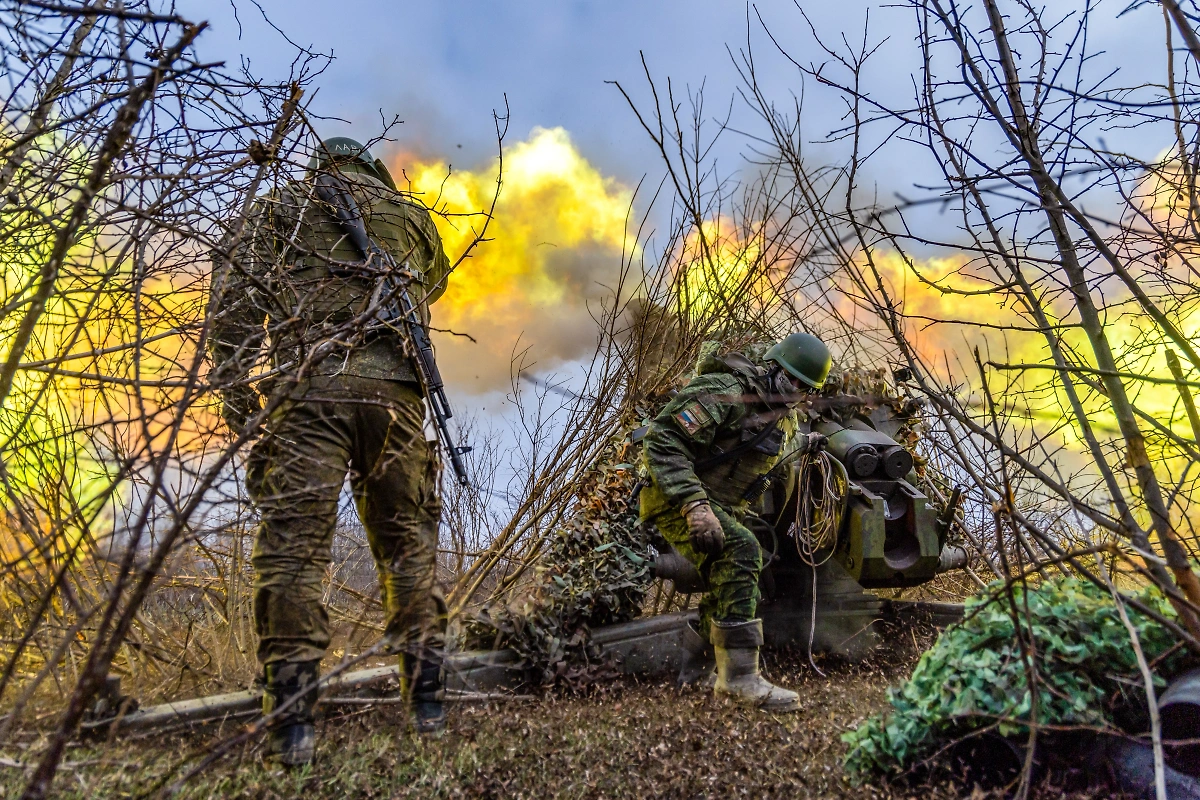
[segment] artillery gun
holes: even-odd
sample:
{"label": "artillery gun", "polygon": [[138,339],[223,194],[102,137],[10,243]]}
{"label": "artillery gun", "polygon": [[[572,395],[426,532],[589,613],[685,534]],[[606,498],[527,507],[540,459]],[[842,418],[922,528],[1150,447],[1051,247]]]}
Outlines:
{"label": "artillery gun", "polygon": [[[930,582],[940,573],[967,566],[967,551],[947,541],[960,496],[955,492],[935,502],[917,487],[923,484],[913,452],[898,440],[915,441],[921,405],[916,400],[879,394],[851,394],[834,390],[801,407],[800,433],[817,432],[828,437],[827,451],[819,458],[802,458],[786,466],[783,478],[772,481],[748,521],[764,550],[760,611],[767,643],[772,646],[806,646],[851,657],[861,656],[875,644],[884,602],[867,589],[907,588]],[[654,564],[654,577],[673,581],[677,592],[703,592],[705,582],[695,568],[663,539],[653,541],[659,555]]]}

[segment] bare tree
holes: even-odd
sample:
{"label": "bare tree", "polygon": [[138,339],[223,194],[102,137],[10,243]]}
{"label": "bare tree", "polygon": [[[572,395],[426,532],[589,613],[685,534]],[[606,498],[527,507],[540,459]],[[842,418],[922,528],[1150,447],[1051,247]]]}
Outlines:
{"label": "bare tree", "polygon": [[14,700],[2,726],[6,735],[49,678],[66,689],[66,703],[27,786],[25,797],[45,797],[65,746],[117,660],[134,670],[170,660],[171,647],[142,610],[169,561],[185,543],[203,544],[208,490],[227,482],[227,467],[245,440],[225,436],[212,415],[204,345],[213,314],[207,300],[211,250],[240,234],[245,211],[260,188],[277,177],[299,139],[303,87],[318,72],[320,61],[302,55],[291,82],[272,86],[197,60],[193,45],[203,27],[141,3],[112,4],[102,0],[93,4],[7,3],[0,11],[5,38],[0,47],[8,84],[2,105],[0,243],[6,291],[0,325],[5,354],[0,370],[0,447],[6,523],[2,535],[6,634],[0,696]]}
{"label": "bare tree", "polygon": [[[818,59],[802,63],[795,44],[777,40],[763,23],[771,48],[793,64],[798,81],[831,91],[846,103],[845,123],[824,139],[842,145],[847,161],[835,169],[815,167],[806,156],[802,109],[795,96],[780,106],[759,87],[755,51],[749,44],[735,55],[745,98],[766,129],[751,147],[761,171],[755,184],[785,203],[772,215],[816,238],[810,250],[794,253],[808,274],[787,279],[816,285],[846,323],[852,317],[865,354],[895,363],[931,405],[923,453],[944,477],[969,489],[962,529],[993,573],[1019,581],[1064,568],[1111,590],[1119,603],[1156,617],[1194,651],[1200,649],[1200,586],[1194,568],[1197,544],[1193,518],[1200,421],[1195,411],[1196,196],[1195,17],[1174,2],[1163,2],[1162,79],[1150,79],[1094,49],[1089,36],[1098,14],[1150,14],[1152,2],[1117,8],[1088,3],[1043,8],[1027,2],[911,0],[920,57],[912,102],[880,98],[868,88],[878,44],[866,30],[860,43],[822,44]],[[863,176],[877,162],[930,158],[932,185],[920,195],[885,204]],[[1162,618],[1132,598],[1129,587],[1157,585],[1173,603],[1177,619]]]}

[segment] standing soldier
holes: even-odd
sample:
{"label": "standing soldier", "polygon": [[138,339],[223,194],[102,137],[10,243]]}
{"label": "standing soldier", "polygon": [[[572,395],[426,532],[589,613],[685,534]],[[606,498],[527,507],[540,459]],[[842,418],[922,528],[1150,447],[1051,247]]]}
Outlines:
{"label": "standing soldier", "polygon": [[[654,524],[668,542],[694,565],[709,586],[700,604],[699,631],[688,625],[689,655],[679,679],[685,683],[707,683],[715,676],[714,691],[742,703],[779,711],[796,709],[798,695],[764,680],[759,671],[759,649],[763,643],[762,622],[756,617],[762,559],[761,545],[746,524],[754,484],[777,464],[783,449],[790,408],[798,393],[819,390],[832,367],[829,350],[816,336],[795,332],[767,350],[759,364],[739,354],[707,359],[691,382],[653,419],[644,441],[644,461],[651,480],[640,495],[641,519]],[[798,435],[792,447],[799,453],[822,448],[826,437],[814,433]]]}
{"label": "standing soldier", "polygon": [[[285,765],[307,764],[314,757],[314,711],[319,664],[330,642],[329,619],[322,600],[342,486],[347,476],[377,567],[386,617],[385,641],[390,651],[400,653],[402,689],[411,697],[419,732],[435,733],[444,727],[441,694],[446,605],[434,578],[439,515],[439,455],[424,434],[425,411],[421,375],[401,327],[379,323],[380,286],[406,285],[424,326],[428,326],[428,306],[442,294],[450,267],[430,213],[398,191],[384,164],[353,139],[337,137],[322,142],[306,176],[258,199],[225,285],[213,287],[218,312],[211,335],[214,384],[222,387],[223,415],[232,431],[240,432],[263,406],[248,380],[265,344],[273,371],[261,382],[262,394],[285,398],[268,416],[247,461],[247,487],[261,518],[252,557],[257,655],[265,674],[264,714],[283,708],[268,724],[267,759]],[[365,265],[326,191],[332,176],[343,200],[348,192],[372,242],[391,258]]]}

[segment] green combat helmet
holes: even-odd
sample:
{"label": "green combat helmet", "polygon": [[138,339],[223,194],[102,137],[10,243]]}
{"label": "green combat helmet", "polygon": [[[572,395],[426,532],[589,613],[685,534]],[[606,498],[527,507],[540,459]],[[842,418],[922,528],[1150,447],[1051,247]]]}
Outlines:
{"label": "green combat helmet", "polygon": [[832,363],[830,351],[820,339],[808,333],[798,332],[789,335],[771,347],[764,355],[765,360],[775,362],[790,374],[813,389],[820,389],[827,379]]}
{"label": "green combat helmet", "polygon": [[333,137],[320,142],[308,165],[309,172],[315,172],[324,168],[331,163],[352,164],[364,167],[395,191],[396,187],[394,181],[382,160],[373,158],[365,146],[353,139],[346,137]]}
{"label": "green combat helmet", "polygon": [[374,168],[375,161],[365,146],[355,140],[345,137],[333,137],[320,142],[309,162],[309,170],[316,170],[322,168],[332,161],[341,162],[359,161],[367,167]]}

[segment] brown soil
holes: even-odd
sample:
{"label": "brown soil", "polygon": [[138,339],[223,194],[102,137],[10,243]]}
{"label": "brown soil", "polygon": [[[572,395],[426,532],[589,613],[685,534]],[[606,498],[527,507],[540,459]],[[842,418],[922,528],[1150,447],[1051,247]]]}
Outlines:
{"label": "brown soil", "polygon": [[[818,660],[828,675],[815,675],[803,654],[783,655],[767,665],[774,676],[801,693],[803,706],[797,714],[777,715],[737,708],[700,691],[680,692],[668,681],[643,682],[627,679],[601,686],[584,695],[549,692],[534,699],[452,705],[447,734],[436,740],[420,739],[408,728],[404,712],[396,706],[378,706],[329,715],[319,725],[318,761],[312,767],[288,773],[259,766],[260,740],[251,740],[185,782],[180,796],[190,798],[390,798],[394,797],[565,798],[725,798],[729,797],[844,798],[977,798],[1001,796],[945,785],[851,787],[843,775],[841,734],[884,706],[886,687],[902,680],[918,643],[914,636],[905,649],[858,665]],[[238,730],[225,729],[78,745],[71,750],[55,786],[58,797],[93,799],[153,795],[166,788]],[[0,795],[15,796],[22,781],[21,753],[10,750],[0,771]],[[1037,795],[1057,796],[1046,788]]]}

